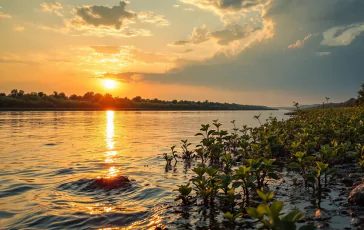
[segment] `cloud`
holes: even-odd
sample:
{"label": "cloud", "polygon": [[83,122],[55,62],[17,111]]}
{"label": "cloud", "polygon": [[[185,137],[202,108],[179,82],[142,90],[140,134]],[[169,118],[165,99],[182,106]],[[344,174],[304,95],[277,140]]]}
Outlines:
{"label": "cloud", "polygon": [[42,8],[43,13],[44,12],[48,12],[56,14],[58,16],[63,17],[63,11],[62,13],[63,7],[60,3],[57,2],[53,3],[51,3],[44,2],[40,4]]}
{"label": "cloud", "polygon": [[211,38],[211,34],[208,30],[206,25],[205,24],[200,27],[195,27],[192,32],[193,33],[189,36],[189,40],[183,40],[175,42],[171,45],[177,46],[181,46],[192,43],[193,44],[199,44],[209,40]]}
{"label": "cloud", "polygon": [[146,52],[133,47],[128,49],[129,53],[133,59],[139,62],[148,63],[146,64],[155,63],[167,63],[171,61],[171,59],[170,55],[166,54],[157,53],[153,52]]}
{"label": "cloud", "polygon": [[245,38],[252,34],[256,29],[253,28],[249,26],[244,27],[237,24],[233,24],[235,25],[230,25],[226,28],[222,30],[215,31],[211,33],[211,36],[216,39],[219,45],[227,45],[231,42]]}
{"label": "cloud", "polygon": [[120,53],[121,47],[117,46],[108,46],[104,45],[106,46],[90,46],[90,48],[94,49],[92,50],[96,50],[94,51],[98,53],[109,54],[116,54]]}
{"label": "cloud", "polygon": [[[126,9],[127,5],[125,1],[120,1],[119,5],[115,6],[94,5],[82,6],[73,9],[74,18],[67,18],[63,20],[63,26],[34,25],[39,29],[77,36],[88,36],[103,37],[107,36],[114,37],[134,37],[141,36],[145,37],[152,36],[152,32],[148,29],[134,27],[136,22],[153,24],[157,26],[168,26],[169,22],[165,19],[164,15],[154,13],[150,11],[137,13]],[[51,12],[62,9],[62,6],[58,3],[43,3],[42,6],[44,11]]]}
{"label": "cloud", "polygon": [[302,47],[305,41],[311,38],[312,34],[307,35],[303,40],[297,40],[295,44],[292,44],[287,47],[289,48],[297,48]]}
{"label": "cloud", "polygon": [[14,29],[14,31],[20,32],[25,30],[25,27],[21,26],[16,26],[12,29]]}
{"label": "cloud", "polygon": [[[102,63],[106,64],[109,63],[113,63],[114,67],[118,66],[115,64],[121,64],[124,66],[136,64],[145,64],[149,65],[154,64],[167,64],[172,62],[175,58],[177,54],[168,53],[150,52],[143,50],[137,48],[133,46],[111,46],[101,45],[99,46],[91,46],[83,50],[87,52],[82,52],[82,50],[77,50],[80,52],[79,56],[88,57],[84,59],[92,63]],[[89,48],[92,48],[92,53],[91,51]]]}
{"label": "cloud", "polygon": [[189,53],[195,51],[192,49],[187,49],[184,51],[180,53]]}
{"label": "cloud", "polygon": [[0,13],[0,19],[8,19],[12,18],[12,16],[8,14],[1,12]]}
{"label": "cloud", "polygon": [[160,27],[169,26],[169,21],[165,19],[165,16],[163,15],[153,13],[155,12],[149,11],[147,12],[142,12],[138,13],[138,18],[142,23],[146,23],[153,24]]}
{"label": "cloud", "polygon": [[89,6],[84,6],[76,8],[74,14],[75,12],[76,17],[71,20],[71,24],[76,27],[98,27],[102,26],[113,29],[117,30],[121,29],[125,20],[136,18],[136,14],[134,12],[126,10],[126,2],[120,0],[120,5],[111,7],[95,5]]}
{"label": "cloud", "polygon": [[138,82],[143,80],[143,74],[130,72],[127,72],[123,73],[107,73],[101,76],[98,78],[111,79],[126,83],[133,83]]}
{"label": "cloud", "polygon": [[206,41],[210,39],[211,35],[207,28],[207,27],[205,24],[200,27],[195,27],[193,31],[191,36],[190,37],[191,42],[195,44],[199,44]]}
{"label": "cloud", "polygon": [[247,11],[258,9],[256,8],[261,7],[269,1],[267,0],[182,0],[182,2],[195,5],[203,9],[210,9],[215,11],[216,12],[221,14],[225,13],[229,13],[240,12],[238,11],[249,10]]}
{"label": "cloud", "polygon": [[353,25],[334,27],[329,29],[323,33],[324,40],[320,43],[323,45],[328,46],[346,46],[352,43],[355,38],[359,36],[364,34],[364,23],[360,24],[351,24]]}
{"label": "cloud", "polygon": [[[361,11],[364,1],[360,0],[308,0],[304,1],[290,0],[275,0],[265,6],[261,14],[256,18],[261,22],[248,28],[248,32],[253,29],[251,42],[248,47],[236,53],[236,56],[229,56],[219,50],[212,58],[198,61],[184,60],[179,67],[161,74],[151,73],[144,73],[144,80],[164,84],[172,84],[202,86],[219,89],[242,91],[259,90],[266,91],[273,90],[283,92],[290,92],[296,95],[302,95],[302,98],[315,95],[321,98],[328,95],[334,95],[344,100],[355,94],[357,87],[363,82],[364,68],[362,61],[364,57],[364,15]],[[207,33],[210,40],[221,38],[222,44],[226,44],[232,38],[244,37],[242,31],[231,33],[227,31],[233,24],[225,24],[225,28]],[[286,49],[289,45],[290,49],[300,47],[300,52],[290,52]],[[193,44],[191,37],[190,39],[180,42],[180,44]],[[289,102],[296,99],[290,97]],[[291,41],[297,41],[293,45]],[[237,25],[244,28],[241,24]]]}
{"label": "cloud", "polygon": [[3,55],[1,56],[0,57],[0,64],[18,64],[29,65],[33,65],[37,63],[34,61],[24,60],[19,57],[17,57],[13,55]]}
{"label": "cloud", "polygon": [[106,37],[123,37],[128,38],[141,36],[139,37],[148,37],[153,35],[150,30],[139,28],[134,28],[130,26],[124,26],[119,30],[113,28],[105,27],[74,27],[66,21],[66,25],[58,27],[52,27],[44,25],[32,25],[39,29],[46,31],[51,31],[56,33],[67,34],[74,36],[83,36]]}
{"label": "cloud", "polygon": [[172,45],[177,46],[182,46],[190,43],[190,41],[185,41],[181,40],[183,41],[178,41],[173,43]]}
{"label": "cloud", "polygon": [[184,8],[184,11],[190,11],[191,12],[196,10],[193,8]]}

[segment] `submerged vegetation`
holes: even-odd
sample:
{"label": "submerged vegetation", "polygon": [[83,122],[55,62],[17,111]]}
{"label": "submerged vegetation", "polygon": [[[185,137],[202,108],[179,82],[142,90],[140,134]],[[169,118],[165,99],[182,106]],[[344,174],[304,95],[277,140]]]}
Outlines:
{"label": "submerged vegetation", "polygon": [[[314,220],[304,219],[304,213],[289,202],[283,210],[284,203],[275,198],[274,186],[285,183],[291,191],[299,188],[314,196],[317,213],[321,210],[320,203],[325,197],[323,193],[329,191],[330,184],[337,183],[345,174],[345,169],[341,165],[346,165],[361,176],[364,168],[364,107],[352,107],[354,108],[320,109],[305,111],[298,110],[295,116],[285,121],[279,121],[271,116],[265,123],[258,127],[252,128],[245,126],[238,128],[232,120],[233,128],[230,132],[221,128],[222,124],[215,120],[211,124],[203,124],[196,136],[202,137],[194,152],[186,148],[190,145],[186,139],[182,141],[182,158],[185,164],[198,164],[192,170],[195,174],[186,185],[181,185],[175,190],[179,193],[176,200],[182,200],[180,207],[188,213],[187,207],[200,207],[203,211],[198,215],[207,215],[207,210],[210,210],[210,215],[215,215],[217,210],[222,219],[226,221],[229,226],[250,227],[265,229],[316,229]],[[168,166],[173,158],[177,161],[174,146],[171,154],[166,158]],[[288,186],[287,175],[291,176],[292,182]],[[261,123],[259,115],[253,117]]]}
{"label": "submerged vegetation", "polygon": [[5,93],[0,93],[0,109],[33,109],[82,109],[141,109],[164,110],[273,110],[265,106],[249,105],[243,105],[232,103],[223,103],[204,101],[194,101],[178,100],[167,101],[156,99],[144,99],[139,96],[135,97],[132,99],[126,98],[114,97],[110,94],[103,94],[91,92],[87,92],[82,96],[74,94],[70,96],[68,96],[64,93],[53,92],[50,96],[42,92],[38,92],[26,93],[22,90],[13,89],[8,95]]}

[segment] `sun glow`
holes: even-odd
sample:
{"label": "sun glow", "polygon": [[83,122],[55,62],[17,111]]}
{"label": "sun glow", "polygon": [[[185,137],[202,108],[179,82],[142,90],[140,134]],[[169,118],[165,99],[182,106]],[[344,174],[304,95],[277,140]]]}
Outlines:
{"label": "sun glow", "polygon": [[110,89],[112,89],[116,87],[117,86],[117,82],[115,80],[109,79],[105,79],[104,81],[103,79],[103,84],[105,88]]}

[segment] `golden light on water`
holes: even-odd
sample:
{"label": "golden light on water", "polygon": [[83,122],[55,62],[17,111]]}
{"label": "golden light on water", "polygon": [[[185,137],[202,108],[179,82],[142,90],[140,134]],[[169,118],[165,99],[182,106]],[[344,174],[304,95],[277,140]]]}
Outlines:
{"label": "golden light on water", "polygon": [[108,89],[113,89],[117,86],[117,82],[115,80],[109,79],[104,79],[103,82],[104,87]]}
{"label": "golden light on water", "polygon": [[[114,132],[115,128],[114,123],[114,111],[106,111],[106,139],[105,139],[107,151],[106,150],[105,157],[106,155],[105,163],[110,163],[108,164],[116,163],[114,158],[117,156],[117,151],[114,150],[114,146],[115,142],[114,141],[114,137],[115,133]],[[108,171],[107,174],[106,178],[113,178],[117,176],[119,171],[115,166],[111,166]]]}

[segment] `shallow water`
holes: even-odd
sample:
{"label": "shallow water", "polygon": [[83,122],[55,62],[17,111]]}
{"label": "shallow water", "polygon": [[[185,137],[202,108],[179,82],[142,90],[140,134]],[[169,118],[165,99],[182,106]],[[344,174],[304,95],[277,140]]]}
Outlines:
{"label": "shallow water", "polygon": [[[179,226],[174,224],[180,216],[168,207],[174,203],[175,194],[172,189],[190,178],[189,171],[180,163],[174,171],[166,171],[164,158],[160,157],[173,145],[179,146],[181,138],[196,143],[195,133],[199,131],[200,124],[210,123],[216,118],[228,129],[232,128],[230,121],[235,120],[238,125],[258,126],[259,122],[252,117],[260,112],[262,122],[271,115],[281,119],[285,118],[284,111],[247,111],[161,112],[103,111],[87,112],[0,112],[0,228],[13,229],[29,228],[46,229],[91,229],[114,227],[152,228],[160,224],[175,228]],[[119,188],[110,189],[96,186],[95,179],[99,177],[115,178],[119,176],[128,176],[131,182]]]}

